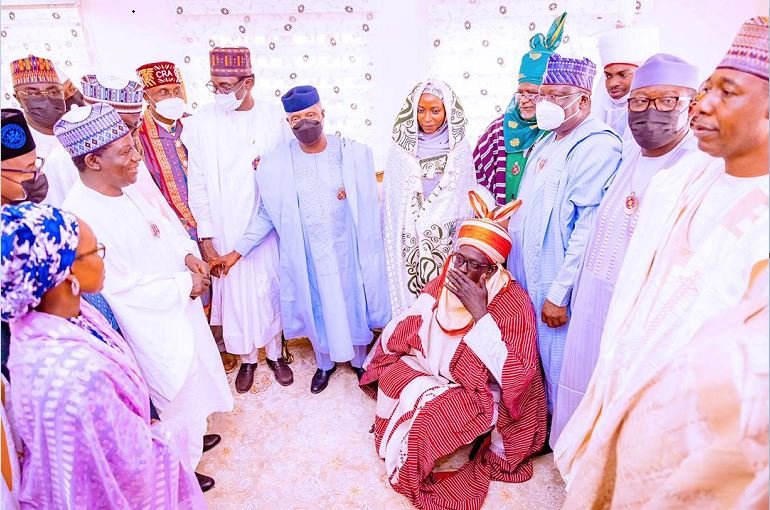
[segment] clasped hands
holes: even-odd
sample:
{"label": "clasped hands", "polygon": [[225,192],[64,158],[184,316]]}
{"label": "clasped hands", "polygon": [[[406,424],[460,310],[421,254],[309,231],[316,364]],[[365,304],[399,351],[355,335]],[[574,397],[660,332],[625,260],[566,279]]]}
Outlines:
{"label": "clasped hands", "polygon": [[194,299],[206,293],[210,287],[211,283],[209,265],[204,261],[189,253],[185,258],[185,265],[190,270],[192,279],[192,288],[189,296]]}
{"label": "clasped hands", "polygon": [[213,244],[212,239],[203,239],[200,243],[200,248],[203,259],[207,262],[211,269],[210,270],[212,276],[219,277],[226,276],[231,268],[240,260],[241,255],[234,250],[224,256],[220,256]]}

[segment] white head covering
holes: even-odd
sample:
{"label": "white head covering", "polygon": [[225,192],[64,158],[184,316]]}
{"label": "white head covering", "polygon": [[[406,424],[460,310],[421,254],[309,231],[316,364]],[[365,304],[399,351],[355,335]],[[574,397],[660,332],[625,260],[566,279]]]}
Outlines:
{"label": "white head covering", "polygon": [[601,61],[603,67],[613,64],[630,64],[638,66],[654,54],[659,52],[659,32],[656,27],[638,26],[632,26],[613,29],[599,36],[598,44]]}

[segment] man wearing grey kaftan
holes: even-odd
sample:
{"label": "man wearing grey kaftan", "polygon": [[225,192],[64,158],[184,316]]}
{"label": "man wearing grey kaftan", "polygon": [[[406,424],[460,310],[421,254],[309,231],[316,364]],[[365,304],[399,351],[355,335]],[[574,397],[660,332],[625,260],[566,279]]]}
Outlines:
{"label": "man wearing grey kaftan", "polygon": [[256,182],[260,198],[242,240],[235,245],[235,250],[214,262],[222,266],[224,275],[243,256],[263,241],[275,229],[279,238],[279,256],[281,305],[284,333],[287,338],[308,337],[312,343],[318,367],[311,384],[311,393],[319,393],[325,389],[337,363],[349,361],[360,380],[367,347],[372,339],[372,329],[384,327],[392,315],[385,276],[384,252],[374,166],[371,151],[366,145],[323,133],[324,112],[316,89],[311,86],[298,86],[281,97],[288,121],[297,140],[282,144],[261,159],[256,172]]}

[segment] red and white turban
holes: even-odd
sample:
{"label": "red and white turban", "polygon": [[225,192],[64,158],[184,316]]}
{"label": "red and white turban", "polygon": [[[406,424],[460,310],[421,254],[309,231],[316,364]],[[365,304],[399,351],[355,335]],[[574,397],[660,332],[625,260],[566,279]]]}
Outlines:
{"label": "red and white turban", "polygon": [[481,197],[474,191],[469,191],[469,198],[477,218],[467,220],[461,224],[459,231],[457,242],[458,247],[466,245],[474,247],[486,255],[490,261],[499,264],[505,262],[511,249],[512,241],[507,231],[500,223],[510,217],[520,206],[522,202],[518,199],[490,211]]}

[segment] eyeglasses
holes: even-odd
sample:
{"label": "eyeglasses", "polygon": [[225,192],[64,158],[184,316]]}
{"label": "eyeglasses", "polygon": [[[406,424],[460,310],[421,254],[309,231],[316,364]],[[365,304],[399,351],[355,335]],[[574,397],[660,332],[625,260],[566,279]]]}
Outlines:
{"label": "eyeglasses", "polygon": [[544,100],[557,103],[561,100],[570,97],[580,94],[583,94],[583,92],[577,92],[569,94],[562,95],[554,94],[543,94],[539,93],[539,94],[535,96],[534,101],[537,102]]}
{"label": "eyeglasses", "polygon": [[17,90],[16,93],[20,99],[34,98],[45,97],[51,97],[64,98],[64,92],[62,88],[50,88],[43,90],[35,90],[29,91],[21,90]]}
{"label": "eyeglasses", "polygon": [[538,102],[539,93],[520,92],[516,91],[514,95],[516,100],[520,103],[524,100],[531,102]]}
{"label": "eyeglasses", "polygon": [[94,254],[98,254],[100,258],[104,259],[106,254],[106,246],[101,243],[97,243],[96,247],[95,249],[79,255],[75,257],[75,260],[81,259]]}
{"label": "eyeglasses", "polygon": [[1,168],[2,172],[7,172],[29,174],[34,174],[35,180],[41,172],[45,161],[45,159],[41,157],[36,157],[34,167],[34,169],[19,169],[5,168]]}
{"label": "eyeglasses", "polygon": [[248,77],[244,77],[239,80],[235,83],[231,85],[227,84],[216,85],[213,81],[209,81],[206,85],[206,88],[211,92],[215,94],[219,93],[223,94],[227,94],[236,89],[238,85],[242,83]]}
{"label": "eyeglasses", "polygon": [[651,98],[642,97],[630,98],[628,102],[629,111],[636,112],[643,112],[647,110],[651,104],[654,105],[655,109],[661,112],[671,112],[688,104],[692,101],[692,97],[663,96],[665,97]]}
{"label": "eyeglasses", "polygon": [[454,267],[458,269],[462,268],[463,265],[467,264],[468,269],[472,271],[476,271],[485,270],[492,266],[492,264],[483,264],[467,258],[462,255],[458,252],[453,252],[453,259]]}

